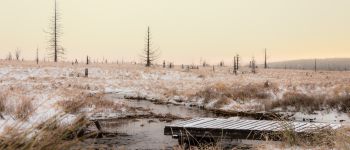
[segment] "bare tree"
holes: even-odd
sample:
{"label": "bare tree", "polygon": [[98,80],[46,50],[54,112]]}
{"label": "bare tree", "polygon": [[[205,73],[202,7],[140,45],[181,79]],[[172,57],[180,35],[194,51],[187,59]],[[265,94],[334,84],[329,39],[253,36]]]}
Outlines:
{"label": "bare tree", "polygon": [[159,55],[159,54],[157,50],[153,49],[151,41],[151,37],[150,28],[149,26],[147,30],[146,41],[146,46],[144,51],[141,57],[143,62],[145,62],[146,66],[146,67],[150,67],[154,62],[154,61],[158,59]]}
{"label": "bare tree", "polygon": [[234,58],[234,63],[233,70],[236,75],[237,73],[237,68],[236,59],[237,59],[235,55]]}
{"label": "bare tree", "polygon": [[252,73],[254,73],[255,75],[256,71],[256,62],[254,57],[253,56],[251,63]]}
{"label": "bare tree", "polygon": [[54,3],[54,14],[52,18],[51,23],[50,31],[46,33],[48,33],[50,37],[49,42],[49,56],[53,58],[54,62],[58,62],[59,57],[60,58],[63,58],[64,53],[65,55],[65,51],[64,49],[60,44],[61,41],[60,40],[62,33],[61,29],[62,29],[60,22],[61,19],[60,14],[58,10],[57,3],[57,1],[55,0]]}
{"label": "bare tree", "polygon": [[238,54],[235,56],[234,57],[234,66],[233,70],[234,68],[234,72],[236,75],[239,68],[239,64],[240,58]]}
{"label": "bare tree", "polygon": [[10,61],[12,60],[12,55],[10,51],[6,59]]}
{"label": "bare tree", "polygon": [[15,56],[17,61],[18,61],[20,56],[21,52],[18,47],[15,52]]}
{"label": "bare tree", "polygon": [[221,66],[219,67],[223,67],[224,65],[224,61],[221,61],[219,65]]}

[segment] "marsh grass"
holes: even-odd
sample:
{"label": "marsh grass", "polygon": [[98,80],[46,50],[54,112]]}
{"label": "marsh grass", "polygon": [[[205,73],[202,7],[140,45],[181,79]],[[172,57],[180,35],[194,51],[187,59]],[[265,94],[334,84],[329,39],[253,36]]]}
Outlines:
{"label": "marsh grass", "polygon": [[197,97],[202,98],[204,99],[204,103],[209,103],[214,100],[217,100],[215,107],[220,107],[230,103],[231,100],[238,100],[242,101],[254,99],[265,99],[269,98],[270,95],[266,92],[271,87],[264,87],[264,84],[250,84],[242,86],[229,86],[223,83],[217,83],[213,85],[206,87],[202,90],[198,91],[193,97]]}
{"label": "marsh grass", "polygon": [[29,116],[33,113],[34,109],[34,108],[32,104],[32,99],[30,99],[26,97],[22,97],[20,100],[20,103],[16,106],[14,114],[15,114],[16,119],[22,120],[23,121],[27,120]]}
{"label": "marsh grass", "polygon": [[61,124],[57,123],[60,122],[66,118],[66,115],[62,114],[61,115],[57,115],[32,128],[24,130],[24,131],[17,127],[21,125],[16,125],[12,127],[7,127],[4,132],[0,138],[0,149],[19,150],[38,150],[61,149],[69,149],[80,143],[83,139],[87,137],[87,135],[80,134],[84,131],[82,127],[87,126],[89,122],[82,116],[78,117],[73,123],[69,124]]}
{"label": "marsh grass", "polygon": [[0,93],[0,119],[4,118],[3,117],[3,115],[2,115],[6,110],[6,105],[7,97],[4,95],[6,94]]}
{"label": "marsh grass", "polygon": [[345,145],[350,145],[350,134],[344,134],[346,129],[350,132],[350,129],[344,127],[340,129],[333,129],[329,127],[322,128],[314,127],[310,126],[310,129],[302,132],[296,132],[293,123],[290,121],[282,120],[278,117],[280,124],[279,124],[281,131],[276,132],[272,133],[266,133],[263,135],[266,141],[281,141],[284,148],[285,147],[296,148],[298,147],[303,149],[306,148],[312,148],[331,149]]}
{"label": "marsh grass", "polygon": [[332,97],[328,98],[322,95],[308,95],[300,93],[292,92],[289,92],[285,93],[282,100],[280,100],[274,101],[268,104],[266,104],[266,108],[272,109],[280,107],[284,110],[288,110],[288,108],[292,107],[297,111],[301,111],[311,113],[315,111],[319,111],[321,110],[328,109],[337,110],[337,111],[346,113],[350,112],[350,95],[348,94],[341,96]]}
{"label": "marsh grass", "polygon": [[75,97],[67,100],[63,100],[58,102],[58,106],[62,108],[66,113],[69,113],[74,114],[79,112],[84,108],[90,108],[94,107],[95,109],[95,111],[99,111],[107,109],[120,110],[120,109],[122,106],[121,104],[117,104],[112,101],[107,100],[103,98],[103,94],[82,94],[80,95]]}

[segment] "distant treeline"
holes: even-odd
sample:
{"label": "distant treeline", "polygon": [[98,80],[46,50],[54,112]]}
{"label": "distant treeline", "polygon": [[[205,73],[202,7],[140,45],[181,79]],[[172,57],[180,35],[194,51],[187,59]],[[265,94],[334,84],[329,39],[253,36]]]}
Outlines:
{"label": "distant treeline", "polygon": [[269,64],[269,68],[282,69],[287,69],[314,70],[315,68],[315,60],[316,62],[316,66],[317,70],[322,70],[341,71],[349,71],[350,69],[350,58],[331,58],[327,59],[310,59],[296,60],[277,62],[270,62]]}

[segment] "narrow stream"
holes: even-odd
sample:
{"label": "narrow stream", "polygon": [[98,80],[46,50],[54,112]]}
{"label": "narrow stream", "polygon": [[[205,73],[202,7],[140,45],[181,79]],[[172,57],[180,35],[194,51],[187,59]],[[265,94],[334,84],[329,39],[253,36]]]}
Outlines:
{"label": "narrow stream", "polygon": [[[110,132],[118,133],[118,136],[114,137],[107,137],[96,139],[91,139],[87,140],[88,145],[98,145],[98,147],[105,146],[108,150],[109,148],[126,149],[173,149],[178,143],[177,139],[174,139],[170,136],[164,136],[164,126],[175,123],[182,120],[175,120],[171,122],[164,122],[157,119],[147,118],[137,118],[135,119],[121,119],[110,121],[105,121],[101,122],[104,130]],[[189,107],[181,105],[174,105],[154,104],[153,102],[144,100],[131,100],[121,99],[116,97],[112,94],[105,96],[109,99],[116,101],[121,102],[129,106],[134,108],[141,107],[147,109],[156,114],[169,114],[185,118],[206,117],[221,117],[209,111],[194,107]],[[318,118],[314,121],[324,121],[330,117],[320,118],[313,116],[295,113],[295,121],[304,121],[300,118]],[[348,118],[341,115],[335,119],[331,117],[333,120],[337,120],[345,118],[348,122]],[[249,145],[260,143],[255,141],[248,141]],[[325,114],[318,114],[316,116],[322,116]],[[241,143],[243,141],[238,141]]]}
{"label": "narrow stream", "polygon": [[[119,136],[115,137],[109,137],[97,139],[89,139],[86,143],[92,143],[100,146],[103,145],[107,147],[113,148],[132,149],[171,149],[178,144],[177,139],[174,139],[170,136],[164,136],[164,126],[172,124],[177,122],[181,120],[175,120],[171,122],[167,122],[159,121],[159,119],[152,119],[138,118],[136,119],[125,119],[110,121],[105,121],[101,122],[104,130],[110,132],[117,132]],[[131,107],[141,107],[146,109],[150,109],[151,112],[158,114],[169,114],[185,118],[204,117],[218,117],[215,114],[196,107],[188,107],[181,105],[173,105],[155,104],[152,102],[144,100],[130,100],[114,98],[114,95],[107,95],[106,97],[115,101],[121,102]]]}

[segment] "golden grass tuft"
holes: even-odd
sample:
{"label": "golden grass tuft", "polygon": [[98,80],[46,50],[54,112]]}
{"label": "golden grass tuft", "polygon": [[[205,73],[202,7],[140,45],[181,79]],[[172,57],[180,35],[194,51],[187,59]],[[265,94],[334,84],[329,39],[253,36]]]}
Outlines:
{"label": "golden grass tuft", "polygon": [[14,113],[16,118],[22,120],[27,120],[30,115],[31,115],[34,110],[34,108],[32,104],[32,99],[30,99],[26,97],[22,97],[20,100],[20,103],[16,105],[15,111]]}
{"label": "golden grass tuft", "polygon": [[219,99],[219,103],[217,106],[221,105],[222,104],[228,104],[229,100],[240,100],[261,99],[266,99],[270,96],[267,93],[268,88],[265,88],[263,84],[259,85],[260,84],[250,84],[242,86],[234,86],[236,85],[229,86],[223,83],[217,83],[213,85],[206,87],[202,90],[197,93],[193,96],[203,98],[205,103],[208,103],[213,100]]}
{"label": "golden grass tuft", "polygon": [[6,107],[7,97],[4,93],[0,93],[0,114],[6,111]]}
{"label": "golden grass tuft", "polygon": [[294,107],[296,112],[297,111],[305,111],[310,113],[316,111],[326,109],[332,109],[341,112],[349,113],[350,111],[350,95],[348,95],[332,97],[325,98],[325,96],[321,95],[309,95],[301,93],[293,92],[288,92],[283,95],[283,99],[281,100],[275,101],[265,106],[270,109],[281,107],[283,110],[287,110],[289,106],[290,107]]}
{"label": "golden grass tuft", "polygon": [[[78,135],[83,131],[81,127],[88,126],[88,121],[82,116],[77,118],[73,123],[65,125],[59,124],[58,126],[56,122],[59,122],[65,118],[65,115],[57,115],[51,118],[50,118],[43,123],[39,125],[40,127],[36,127],[32,128],[22,131],[15,127],[11,127],[5,128],[4,134],[1,134],[7,136],[0,136],[0,149],[19,150],[35,150],[58,149],[70,149],[80,143],[82,139],[87,137],[83,135]],[[54,129],[52,128],[52,124],[56,124]]]}
{"label": "golden grass tuft", "polygon": [[100,111],[105,109],[120,110],[122,106],[122,105],[114,103],[113,101],[108,101],[110,100],[103,99],[103,94],[82,94],[80,95],[75,97],[71,99],[65,100],[60,101],[57,103],[59,107],[60,107],[67,113],[73,113],[71,114],[77,113],[83,108],[91,107],[95,107],[96,112],[97,111]]}

